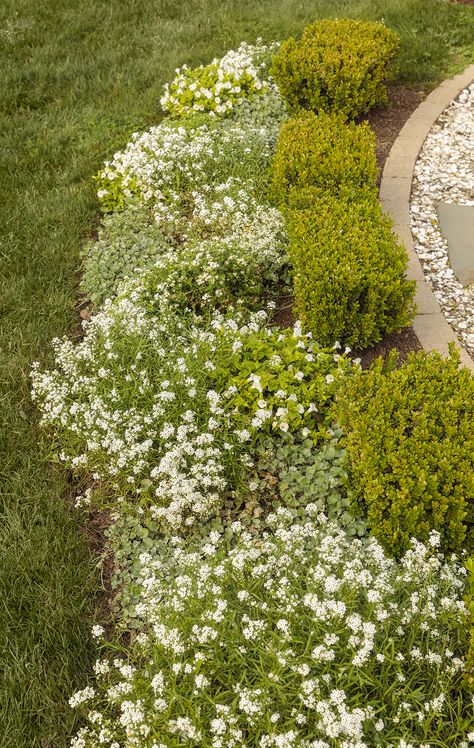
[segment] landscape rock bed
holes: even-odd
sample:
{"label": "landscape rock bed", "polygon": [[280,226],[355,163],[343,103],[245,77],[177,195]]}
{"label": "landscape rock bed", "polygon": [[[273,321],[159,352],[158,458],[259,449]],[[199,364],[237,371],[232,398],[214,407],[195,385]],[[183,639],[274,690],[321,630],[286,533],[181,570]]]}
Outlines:
{"label": "landscape rock bed", "polygon": [[438,217],[438,204],[442,202],[460,205],[474,205],[474,143],[472,135],[474,131],[474,84],[470,84],[442,114],[427,137],[415,166],[410,209],[412,231],[416,250],[426,276],[446,318],[470,354],[474,354],[474,286],[463,287],[450,266],[447,241],[441,232]]}

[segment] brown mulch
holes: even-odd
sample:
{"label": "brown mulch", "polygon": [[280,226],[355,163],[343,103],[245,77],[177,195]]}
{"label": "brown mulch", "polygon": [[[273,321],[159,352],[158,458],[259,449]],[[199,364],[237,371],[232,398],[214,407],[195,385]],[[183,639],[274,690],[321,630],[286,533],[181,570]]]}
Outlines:
{"label": "brown mulch", "polygon": [[474,5],[474,0],[450,0],[451,3],[455,4],[470,5]]}
{"label": "brown mulch", "polygon": [[384,108],[372,110],[367,117],[368,121],[375,133],[377,141],[376,151],[377,155],[377,162],[380,169],[380,180],[382,173],[383,167],[393,144],[406,121],[426,96],[426,90],[417,88],[407,88],[400,86],[394,86],[389,89],[389,105]]}
{"label": "brown mulch", "polygon": [[[374,110],[368,115],[368,120],[376,135],[377,143],[377,160],[380,170],[380,179],[382,174],[382,170],[391,148],[404,124],[425,97],[427,92],[423,89],[394,86],[389,91],[389,103],[386,108]],[[406,360],[408,353],[423,349],[412,328],[407,328],[400,333],[388,335],[382,342],[357,354],[361,359],[362,367],[366,368],[379,356],[386,358],[390,350],[397,349],[400,363]]]}
{"label": "brown mulch", "polygon": [[393,333],[386,336],[382,341],[371,348],[360,351],[351,351],[351,358],[359,358],[361,361],[361,365],[364,369],[368,368],[374,360],[381,355],[385,360],[390,352],[396,348],[398,355],[398,362],[401,364],[407,360],[409,354],[423,349],[412,327],[403,329],[399,334]]}

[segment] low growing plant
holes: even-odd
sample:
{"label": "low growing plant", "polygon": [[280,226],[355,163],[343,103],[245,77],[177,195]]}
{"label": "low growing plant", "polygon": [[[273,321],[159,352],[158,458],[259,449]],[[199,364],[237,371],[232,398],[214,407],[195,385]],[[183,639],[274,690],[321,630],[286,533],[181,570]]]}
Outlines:
{"label": "low growing plant", "polygon": [[372,532],[391,553],[399,554],[409,546],[412,537],[425,541],[433,529],[439,531],[443,551],[472,550],[474,539],[474,478],[472,425],[474,390],[474,379],[467,369],[459,368],[459,356],[452,352],[447,360],[437,353],[417,353],[410,356],[408,362],[397,369],[385,369],[381,359],[367,372],[358,371],[339,391],[335,413],[346,435],[345,442],[350,463],[354,502],[357,508],[367,520]]}
{"label": "low growing plant", "polygon": [[125,208],[104,217],[98,240],[87,245],[84,250],[84,272],[82,289],[96,306],[117,295],[124,280],[133,279],[127,285],[128,293],[139,293],[143,303],[147,308],[168,305],[184,313],[188,308],[202,313],[237,305],[247,309],[259,310],[288,283],[287,240],[283,217],[275,208],[251,203],[251,209],[242,211],[237,210],[230,221],[229,234],[220,237],[206,238],[208,226],[205,222],[194,226],[192,235],[176,243],[170,236],[165,237],[148,209],[143,205],[132,203]]}
{"label": "low growing plant", "polygon": [[169,250],[169,246],[148,208],[138,203],[130,202],[126,208],[103,217],[97,240],[89,242],[83,249],[83,275],[81,281],[81,289],[96,307],[116,295],[120,284],[126,278],[132,277],[138,272],[154,267],[158,258]]}
{"label": "low growing plant", "polygon": [[164,92],[160,102],[164,110],[174,116],[188,116],[198,112],[206,112],[213,116],[229,114],[243,101],[263,95],[275,87],[268,72],[268,68],[272,53],[279,47],[277,43],[267,47],[260,38],[254,46],[244,42],[235,50],[230,50],[220,59],[214,59],[209,65],[202,65],[192,69],[185,65],[176,71],[176,78],[170,83],[165,85]]}
{"label": "low growing plant", "polygon": [[296,315],[323,345],[328,345],[337,340],[356,348],[363,348],[378,342],[386,334],[400,330],[409,324],[413,316],[415,283],[405,279],[407,260],[406,251],[393,233],[390,219],[383,215],[376,195],[361,194],[355,197],[351,191],[334,196],[329,194],[321,195],[313,207],[288,211],[289,254],[293,267]]}
{"label": "low growing plant", "polygon": [[36,364],[33,371],[33,395],[43,413],[43,423],[54,428],[60,459],[77,473],[93,477],[112,506],[122,502],[141,503],[168,529],[183,531],[218,512],[224,496],[237,489],[251,463],[250,453],[260,438],[272,432],[291,431],[306,426],[314,439],[324,439],[327,427],[324,417],[331,402],[337,376],[346,372],[350,364],[333,351],[323,350],[298,328],[283,331],[265,326],[266,313],[259,313],[249,319],[215,314],[202,320],[193,315],[177,315],[165,306],[157,314],[155,306],[148,310],[137,291],[117,297],[88,323],[84,339],[76,346],[70,340],[56,341],[56,369],[42,373]]}
{"label": "low growing plant", "polygon": [[343,118],[338,114],[329,115],[324,113],[316,115],[310,111],[287,120],[281,128],[272,165],[273,194],[279,204],[292,204],[298,200],[300,191],[309,188],[319,191],[327,190],[334,193],[343,188],[351,187],[375,192],[378,171],[375,153],[375,135],[367,123],[357,125],[353,123],[345,124]]}
{"label": "low growing plant", "polygon": [[[253,468],[249,468],[249,476],[239,495],[230,497],[224,502],[218,516],[202,525],[196,525],[191,534],[186,535],[186,545],[189,550],[198,550],[211,530],[223,533],[230,540],[233,536],[233,524],[237,521],[258,539],[265,528],[268,514],[282,508],[290,511],[297,523],[307,519],[307,506],[313,512],[321,512],[352,536],[363,536],[366,528],[363,521],[352,514],[347,493],[348,481],[347,458],[340,444],[340,429],[335,428],[323,442],[316,443],[305,427],[296,433],[281,432],[260,440],[252,454]],[[125,629],[140,629],[143,624],[141,591],[145,576],[141,556],[146,553],[154,565],[160,565],[161,573],[169,578],[180,572],[174,556],[175,538],[162,532],[159,523],[151,517],[149,512],[140,508],[135,512],[114,512],[114,520],[107,532],[108,549],[113,558],[112,587],[114,591],[115,624]]]}
{"label": "low growing plant", "polygon": [[[291,511],[297,518],[306,516],[306,507],[309,503],[316,510],[325,514],[330,521],[334,521],[350,535],[365,535],[365,525],[360,517],[355,517],[351,511],[351,502],[347,495],[348,483],[348,468],[346,454],[340,443],[341,430],[334,426],[328,440],[317,443],[309,434],[305,427],[298,432],[282,434],[277,438],[271,436],[259,444],[253,457],[254,467],[248,484],[256,499],[257,505],[262,508],[269,507],[274,510],[281,506]],[[261,520],[253,517],[252,524],[258,526]]]}
{"label": "low growing plant", "polygon": [[373,107],[383,105],[387,100],[386,84],[394,75],[394,60],[399,44],[398,35],[380,22],[362,21],[347,19],[324,19],[305,27],[301,41],[291,37],[283,42],[273,61],[271,72],[275,78],[281,92],[292,106],[316,111],[335,112],[352,119],[360,116]]}
{"label": "low growing plant", "polygon": [[208,192],[216,194],[221,186],[231,181],[253,194],[256,186],[261,192],[265,190],[276,135],[279,125],[277,120],[270,120],[266,126],[254,127],[252,123],[243,119],[241,122],[207,123],[200,120],[192,128],[167,120],[143,133],[134,133],[124,151],[115,153],[112,161],[106,162],[96,178],[99,199],[105,212],[121,208],[132,199],[138,199],[150,206],[158,220],[170,225],[191,214],[193,204],[198,200],[205,200]]}
{"label": "low growing plant", "polygon": [[295,524],[292,513],[283,509],[268,518],[268,529],[259,540],[235,523],[231,542],[213,530],[192,550],[174,537],[165,563],[144,552],[141,557],[140,611],[143,623],[128,652],[118,643],[105,644],[95,667],[98,683],[74,694],[69,703],[79,708],[87,723],[72,741],[72,748],[92,748],[136,743],[145,746],[246,746],[250,748],[327,748],[338,745],[350,748],[389,745],[406,748],[467,746],[473,706],[457,692],[463,665],[460,653],[466,645],[466,610],[461,598],[464,580],[459,566],[435,553],[439,538],[434,532],[427,547],[415,541],[399,563],[387,557],[374,539],[367,543],[347,536],[309,505],[305,519]]}
{"label": "low growing plant", "polygon": [[217,309],[224,311],[233,306],[256,311],[282,292],[288,283],[289,265],[287,250],[287,241],[283,218],[277,210],[268,206],[261,206],[248,216],[244,214],[236,216],[231,235],[209,239],[190,239],[181,245],[164,253],[154,264],[153,268],[142,275],[136,285],[144,306],[148,309],[155,307],[157,310],[164,305],[184,314],[189,309],[201,314],[210,314]]}

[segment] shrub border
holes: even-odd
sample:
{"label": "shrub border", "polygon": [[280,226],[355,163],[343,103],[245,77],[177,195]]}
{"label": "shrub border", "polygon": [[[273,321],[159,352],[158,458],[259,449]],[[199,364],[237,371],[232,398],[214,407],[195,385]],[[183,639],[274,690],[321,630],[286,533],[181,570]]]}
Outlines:
{"label": "shrub border", "polygon": [[462,364],[474,371],[474,361],[460,343],[455,332],[446,320],[437,300],[427,282],[419,259],[415,249],[410,224],[410,201],[414,168],[420,151],[425,140],[439,116],[464,89],[474,81],[474,64],[470,64],[462,73],[447,79],[431,92],[410,117],[400,132],[390,152],[384,167],[379,194],[383,211],[392,217],[394,228],[407,250],[409,259],[407,273],[407,277],[417,282],[415,301],[417,305],[417,312],[412,326],[424,350],[438,350],[444,357],[448,355],[449,343],[453,341],[460,353]]}

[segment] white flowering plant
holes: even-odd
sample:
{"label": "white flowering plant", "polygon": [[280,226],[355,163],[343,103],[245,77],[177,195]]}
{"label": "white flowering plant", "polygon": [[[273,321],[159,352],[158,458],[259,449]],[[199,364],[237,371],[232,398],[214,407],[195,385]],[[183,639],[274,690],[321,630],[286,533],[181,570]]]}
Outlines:
{"label": "white flowering plant", "polygon": [[[196,525],[186,537],[187,547],[197,548],[212,529],[231,539],[233,523],[237,521],[257,538],[265,526],[268,514],[283,507],[292,513],[296,522],[306,517],[308,504],[313,512],[324,513],[329,520],[335,522],[350,536],[363,536],[367,529],[361,518],[353,515],[347,494],[348,476],[346,455],[340,444],[341,431],[335,428],[325,441],[317,443],[303,430],[294,433],[288,432],[259,439],[252,452],[253,467],[249,468],[248,489],[241,501],[229,496],[224,502],[218,516],[202,525]],[[174,555],[174,538],[162,533],[159,523],[151,517],[149,512],[140,507],[134,512],[112,511],[113,521],[107,531],[107,546],[113,560],[111,583],[114,592],[113,607],[116,624],[125,630],[141,628],[143,622],[138,612],[142,601],[143,566],[139,560],[143,552],[167,574],[178,573]]]}
{"label": "white flowering plant", "polygon": [[124,151],[115,153],[111,161],[106,162],[96,178],[99,200],[103,209],[108,211],[123,207],[126,202],[138,195],[142,201],[150,204],[157,216],[170,220],[190,213],[188,203],[196,192],[207,193],[231,179],[252,193],[265,187],[271,158],[279,126],[278,121],[255,127],[250,123],[202,123],[187,127],[182,124],[167,120],[141,134],[135,132]]}
{"label": "white flowering plant", "polygon": [[267,326],[265,313],[256,313],[246,323],[214,313],[209,320],[177,315],[163,308],[157,316],[149,315],[138,293],[120,296],[105,306],[86,327],[85,338],[76,346],[68,340],[56,341],[56,369],[43,373],[37,365],[33,372],[33,395],[42,410],[44,425],[53,426],[61,460],[79,474],[92,475],[104,495],[147,505],[155,518],[171,529],[186,528],[217,513],[225,493],[238,489],[248,466],[249,453],[261,435],[305,428],[316,438],[324,438],[326,425],[324,417],[332,400],[336,379],[349,369],[348,361],[333,350],[322,350],[299,327],[283,331]]}
{"label": "white flowering plant", "polygon": [[136,282],[123,287],[128,293],[133,293],[132,289],[137,289],[144,307],[158,309],[166,306],[182,313],[191,310],[201,315],[210,314],[216,309],[224,311],[234,306],[255,311],[279,296],[289,283],[289,272],[284,225],[281,215],[275,210],[257,210],[250,223],[243,222],[239,231],[225,237],[190,241],[181,248],[169,249]]}
{"label": "white flowering plant", "polygon": [[201,238],[202,231],[197,230],[187,240],[177,244],[166,238],[146,208],[131,203],[124,209],[105,216],[98,240],[87,245],[84,251],[84,272],[81,288],[96,308],[107,299],[120,293],[139,294],[143,305],[149,307],[171,306],[183,312],[187,309],[210,313],[216,308],[224,310],[234,305],[258,310],[273,298],[280,296],[289,285],[290,272],[286,250],[287,240],[283,218],[277,209],[257,205],[251,214],[235,212],[229,233],[221,237]]}
{"label": "white flowering plant", "polygon": [[278,50],[279,44],[265,45],[259,38],[254,46],[244,42],[235,50],[229,50],[222,58],[213,60],[210,64],[192,69],[185,65],[175,70],[176,76],[173,81],[165,86],[163,95],[160,100],[163,110],[174,116],[188,116],[200,112],[206,112],[213,116],[230,114],[242,100],[264,95],[275,87],[268,70],[272,55]]}
{"label": "white flowering plant", "polygon": [[235,524],[232,544],[215,530],[202,539],[200,547],[190,549],[176,537],[171,552],[175,570],[161,560],[142,554],[141,613],[144,623],[129,650],[118,643],[106,645],[96,665],[97,686],[74,694],[70,703],[79,707],[87,722],[72,742],[73,748],[136,746],[144,748],[190,746],[266,748],[417,748],[461,746],[468,739],[473,705],[456,691],[463,663],[459,656],[466,639],[462,567],[437,555],[438,537],[434,532],[427,547],[415,541],[399,563],[388,557],[373,538],[368,542],[352,539],[309,507],[304,520],[295,524],[291,513],[283,509],[268,518],[268,529],[259,540]]}

